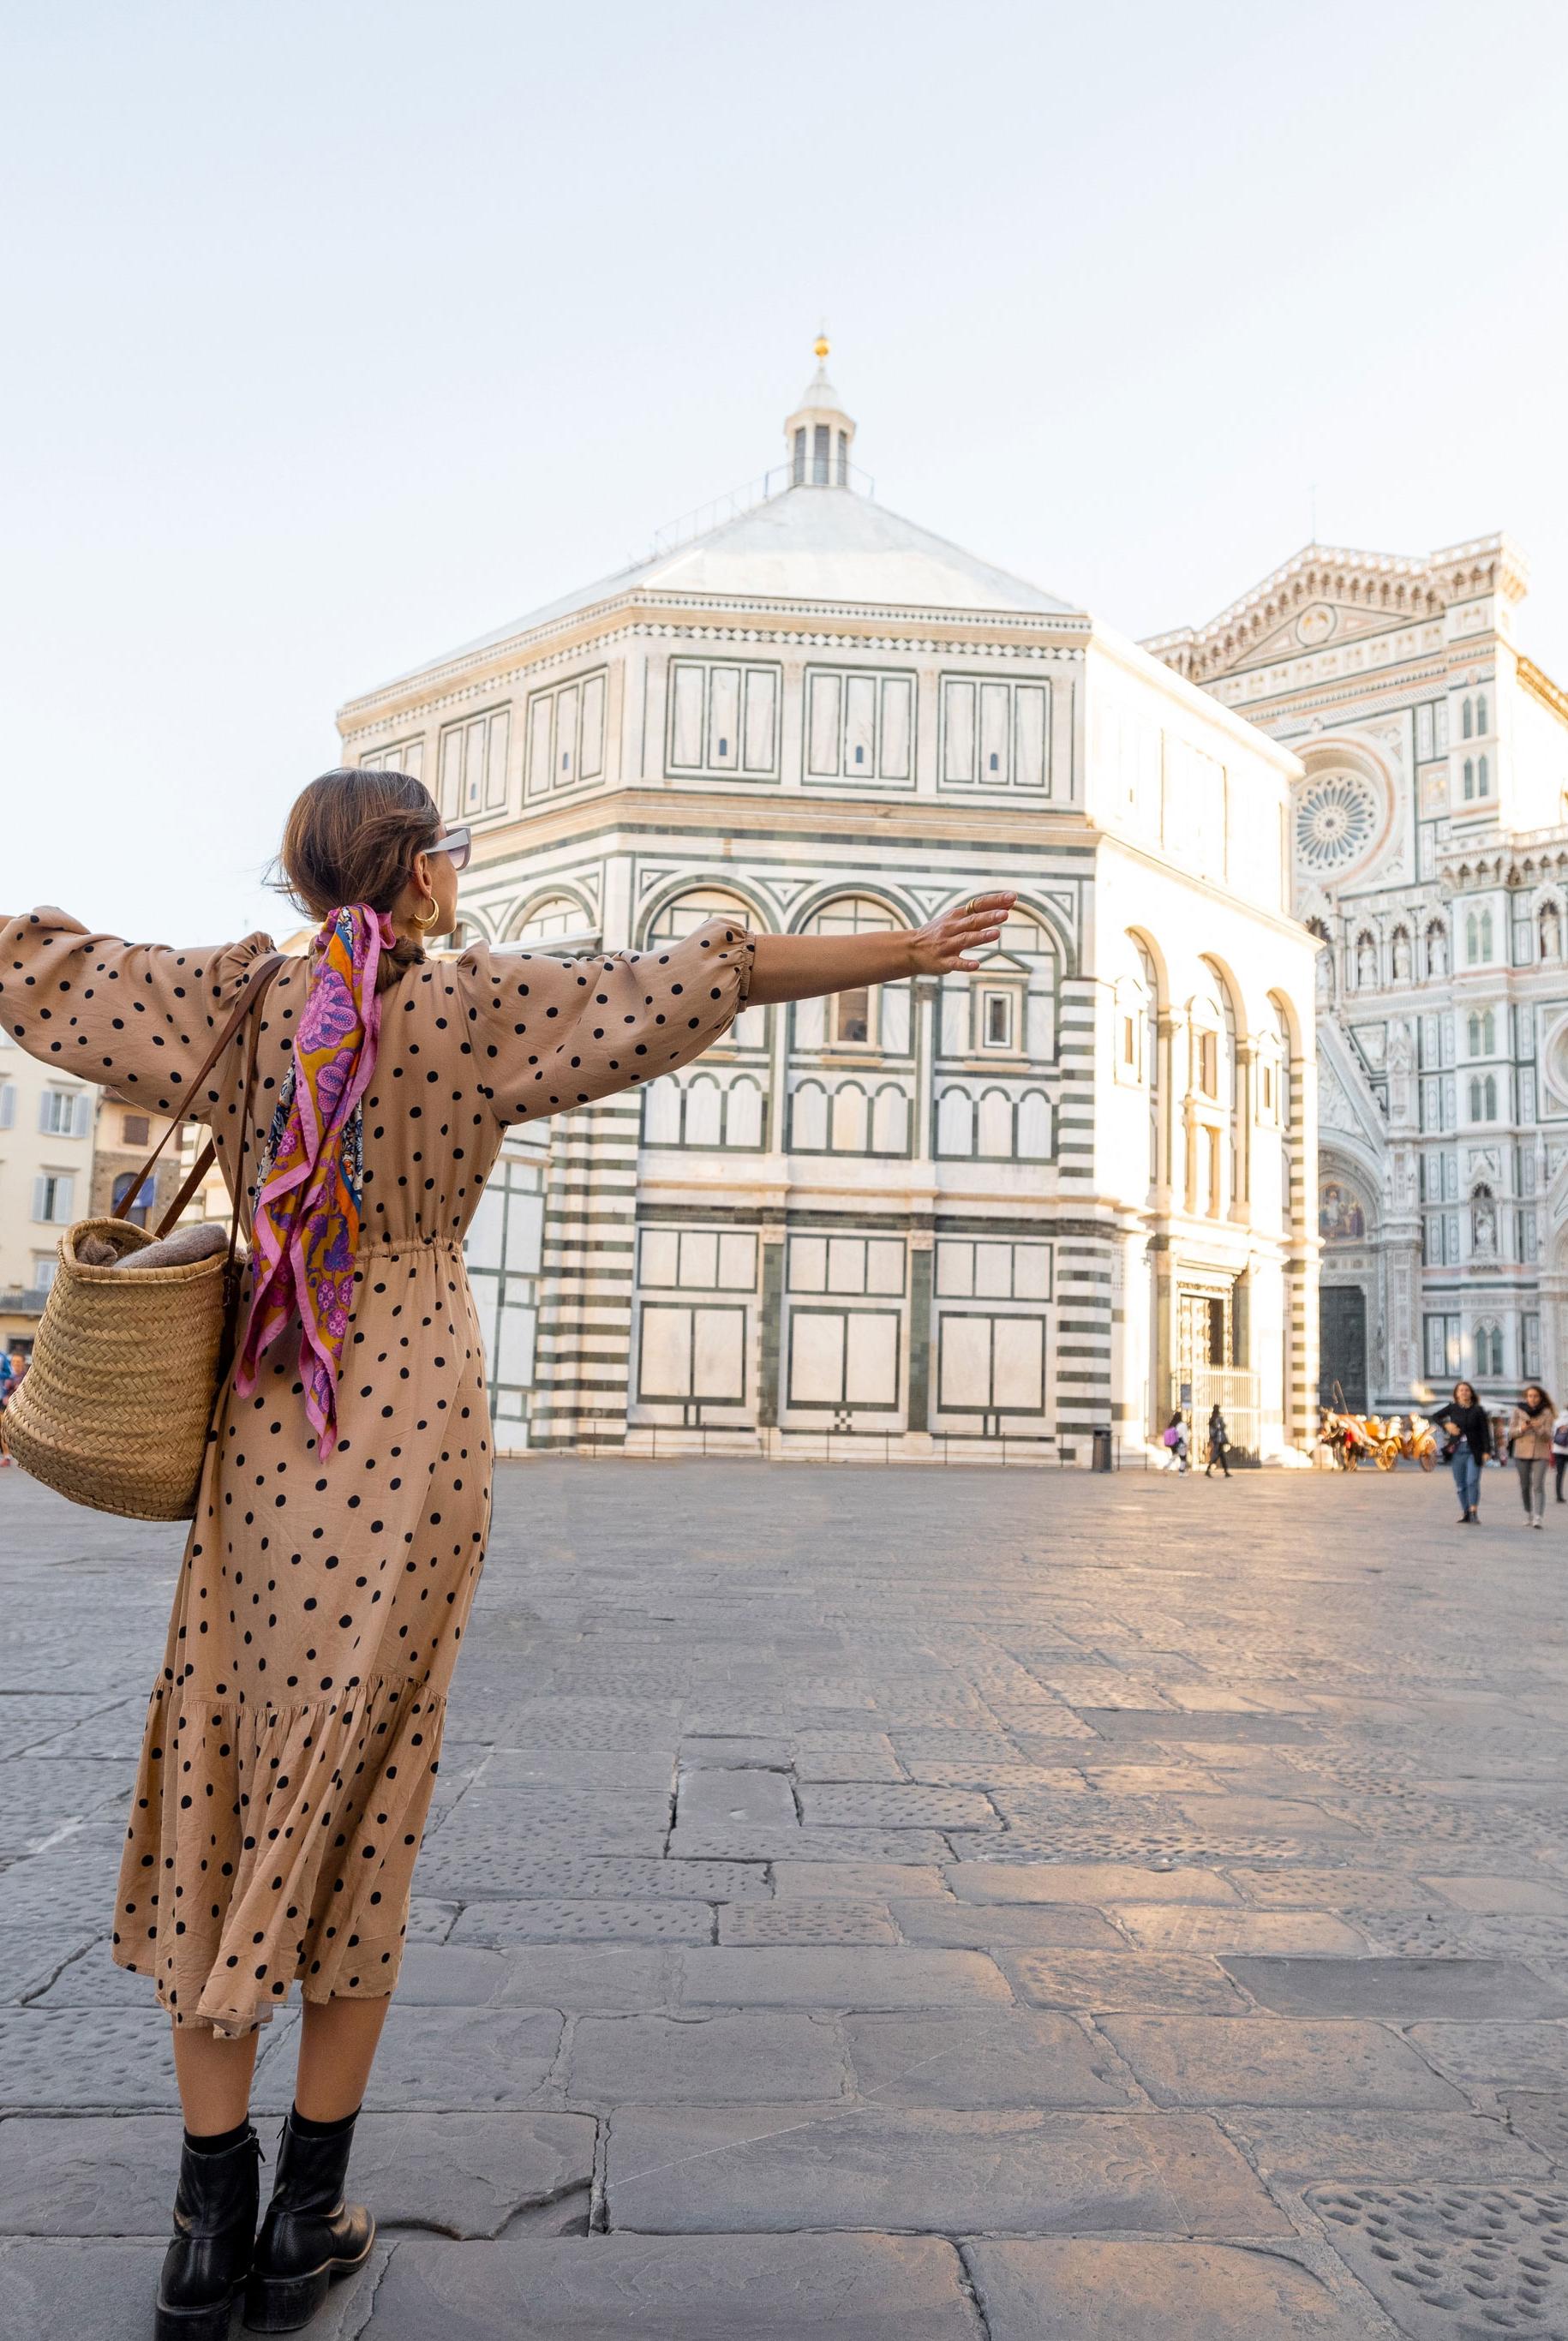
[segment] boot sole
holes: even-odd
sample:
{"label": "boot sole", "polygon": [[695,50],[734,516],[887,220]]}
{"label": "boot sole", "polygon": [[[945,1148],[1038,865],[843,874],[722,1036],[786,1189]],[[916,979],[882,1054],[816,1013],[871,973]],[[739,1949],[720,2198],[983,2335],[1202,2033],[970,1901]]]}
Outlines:
{"label": "boot sole", "polygon": [[[362,2252],[352,2260],[332,2259],[313,2272],[292,2277],[251,2276],[244,2294],[244,2325],[247,2331],[272,2335],[296,2332],[309,2324],[326,2298],[331,2286],[358,2272],[368,2259],[375,2240],[374,2226]],[[169,2341],[189,2341],[183,2332],[169,2336]]]}
{"label": "boot sole", "polygon": [[239,2286],[225,2304],[189,2309],[168,2306],[161,2299],[156,2303],[153,2341],[231,2341],[243,2286]]}

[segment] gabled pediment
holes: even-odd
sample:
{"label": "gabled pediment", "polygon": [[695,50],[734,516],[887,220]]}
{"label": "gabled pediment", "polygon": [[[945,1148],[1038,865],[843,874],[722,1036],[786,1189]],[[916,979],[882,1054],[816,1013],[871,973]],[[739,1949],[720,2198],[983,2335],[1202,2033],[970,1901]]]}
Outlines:
{"label": "gabled pediment", "polygon": [[1343,1032],[1328,1019],[1320,1019],[1317,1025],[1318,1117],[1320,1139],[1335,1138],[1366,1161],[1380,1162],[1385,1147],[1385,1124],[1366,1075]]}
{"label": "gabled pediment", "polygon": [[1413,613],[1356,608],[1347,603],[1321,600],[1307,603],[1299,612],[1260,638],[1247,643],[1227,664],[1215,670],[1223,672],[1298,657],[1325,646],[1340,644],[1408,623]]}

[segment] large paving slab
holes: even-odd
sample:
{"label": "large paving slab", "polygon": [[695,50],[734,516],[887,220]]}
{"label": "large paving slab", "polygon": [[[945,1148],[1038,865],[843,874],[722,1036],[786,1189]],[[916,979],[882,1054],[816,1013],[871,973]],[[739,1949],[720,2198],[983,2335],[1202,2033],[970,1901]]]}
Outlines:
{"label": "large paving slab", "polygon": [[612,2226],[659,2232],[723,2232],[747,2225],[773,2231],[836,2226],[939,2234],[1144,2231],[1224,2236],[1286,2233],[1289,2225],[1219,2127],[1201,2115],[1157,2116],[1120,2113],[952,2112],[781,2106],[749,2110],[621,2108],[611,2117],[607,2159],[608,2201]]}
{"label": "large paving slab", "polygon": [[1000,1970],[983,1954],[918,1948],[768,1948],[689,1951],[680,1955],[680,2003],[686,2007],[739,2005],[873,2009],[948,2007],[979,2001],[1006,2002],[1011,1995]]}
{"label": "large paving slab", "polygon": [[856,2087],[862,2098],[890,2106],[976,2109],[1057,2107],[1123,2107],[1134,2093],[1107,2047],[1067,2017],[1006,2008],[987,2008],[958,2014],[851,2015],[842,2020]]}
{"label": "large paving slab", "polygon": [[1100,2018],[1100,2027],[1156,2103],[1173,2106],[1256,2105],[1361,2107],[1439,2107],[1464,2104],[1459,2091],[1434,2074],[1414,2049],[1390,2029],[1370,2022],[1285,2022],[1267,2017],[1114,2014]]}
{"label": "large paving slab", "polygon": [[[551,2009],[531,2013],[486,2006],[476,2007],[428,2007],[394,2001],[387,2018],[377,2059],[363,2102],[368,2109],[393,2113],[411,2109],[485,2111],[531,2107],[539,2102],[562,2042],[563,2018]],[[295,2062],[291,2041],[288,2055],[268,2050],[258,2069],[254,2103],[259,2111],[283,2115],[293,2100]]]}
{"label": "large paving slab", "polygon": [[977,1858],[949,1871],[948,1881],[954,1895],[963,1902],[1005,1902],[1087,1903],[1103,1908],[1122,1901],[1236,1905],[1242,1898],[1226,1878],[1200,1868],[1167,1866],[1159,1869],[1109,1862],[1023,1862],[1014,1865]]}
{"label": "large paving slab", "polygon": [[1225,1970],[1263,2007],[1284,2016],[1384,2017],[1403,2021],[1484,2019],[1505,2012],[1512,2021],[1568,2014],[1568,1990],[1515,1961],[1425,1957],[1229,1957],[1223,1961]]}
{"label": "large paving slab", "polygon": [[1251,2004],[1216,1960],[1196,1954],[1052,1950],[1002,1955],[1001,1963],[1019,1997],[1035,2006],[1102,2013],[1119,2010],[1240,2014]]}
{"label": "large paving slab", "polygon": [[1391,2178],[1496,2179],[1515,2177],[1546,2179],[1554,2167],[1550,2144],[1537,2138],[1521,2108],[1532,2101],[1516,2097],[1507,2116],[1409,2110],[1358,2113],[1340,2109],[1230,2107],[1221,2115],[1222,2126],[1265,2180],[1291,2195],[1327,2178],[1378,2175]]}
{"label": "large paving slab", "polygon": [[571,2103],[597,2107],[630,2102],[720,2104],[799,2099],[813,2102],[849,2090],[849,2072],[843,2041],[831,2021],[799,2013],[749,2008],[741,2013],[674,2018],[651,2015],[581,2018],[574,2028],[565,2085]]}
{"label": "large paving slab", "polygon": [[[373,2203],[381,2227],[418,2226],[459,2236],[492,2236],[528,2211],[540,2222],[586,2226],[597,2127],[589,2116],[558,2113],[497,2114],[426,2113],[412,2120],[401,2113],[363,2115],[355,2134],[353,2187]],[[170,2213],[170,2174],[177,2164],[182,2129],[178,2116],[73,2119],[20,2117],[0,2124],[0,2236],[164,2237]],[[277,2125],[263,2120],[259,2128],[269,2168],[275,2147]]]}
{"label": "large paving slab", "polygon": [[[0,2246],[0,2341],[143,2341],[152,2329],[152,2306],[165,2247],[164,2241],[20,2241]],[[366,2329],[372,2303],[390,2256],[388,2246],[379,2242],[362,2272],[335,2287],[310,2328],[312,2341],[356,2341]]]}
{"label": "large paving slab", "polygon": [[[415,2241],[399,2243],[376,2295],[372,2341],[495,2341],[503,2335],[523,2341],[983,2341],[982,2331],[952,2245],[922,2236],[742,2235],[716,2237],[613,2235],[580,2242],[463,2245]],[[104,2326],[87,2341],[110,2341]]]}
{"label": "large paving slab", "polygon": [[1048,2240],[980,2242],[965,2253],[991,2341],[1368,2341],[1368,2327],[1354,2300],[1335,2294],[1322,2277],[1277,2248],[1266,2250],[1197,2243]]}
{"label": "large paving slab", "polygon": [[1100,1949],[1115,1951],[1124,1948],[1124,1936],[1111,1917],[1085,1905],[962,1903],[953,1898],[929,1897],[907,1900],[896,1899],[888,1906],[900,1937],[907,1943],[998,1953],[1018,1949]]}

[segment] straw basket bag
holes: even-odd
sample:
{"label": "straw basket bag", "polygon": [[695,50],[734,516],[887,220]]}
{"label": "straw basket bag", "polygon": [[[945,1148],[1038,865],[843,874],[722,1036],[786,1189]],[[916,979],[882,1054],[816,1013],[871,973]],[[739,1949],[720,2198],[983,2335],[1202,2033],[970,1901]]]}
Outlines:
{"label": "straw basket bag", "polygon": [[[242,1272],[237,1239],[260,1015],[252,1021],[240,1101],[241,1148],[226,1251],[186,1264],[136,1271],[82,1262],[77,1250],[87,1237],[106,1238],[124,1258],[156,1240],[125,1220],[176,1125],[172,1124],[128,1190],[117,1216],[75,1223],[58,1243],[58,1266],[36,1334],[30,1366],[0,1417],[4,1447],[28,1472],[75,1503],[125,1517],[166,1520],[194,1518],[212,1416],[233,1358]],[[257,1008],[283,960],[274,954],[256,963],[243,997],[191,1088],[197,1092],[247,1015]],[[156,1229],[157,1239],[167,1233],[210,1169],[216,1151],[210,1141]]]}

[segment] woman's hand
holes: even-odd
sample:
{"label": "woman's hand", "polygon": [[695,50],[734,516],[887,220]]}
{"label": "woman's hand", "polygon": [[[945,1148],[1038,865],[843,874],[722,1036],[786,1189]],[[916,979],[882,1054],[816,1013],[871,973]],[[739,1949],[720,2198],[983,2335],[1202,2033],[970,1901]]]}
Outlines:
{"label": "woman's hand", "polygon": [[918,930],[909,938],[911,972],[917,975],[939,975],[954,971],[975,971],[980,962],[969,954],[997,942],[1017,895],[1011,891],[976,895]]}
{"label": "woman's hand", "polygon": [[1007,892],[978,895],[918,930],[873,930],[849,936],[756,935],[749,1000],[756,1006],[821,996],[866,985],[898,981],[909,977],[975,971],[979,961],[969,954],[997,941],[1017,894]]}

